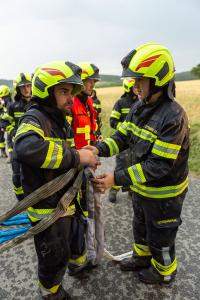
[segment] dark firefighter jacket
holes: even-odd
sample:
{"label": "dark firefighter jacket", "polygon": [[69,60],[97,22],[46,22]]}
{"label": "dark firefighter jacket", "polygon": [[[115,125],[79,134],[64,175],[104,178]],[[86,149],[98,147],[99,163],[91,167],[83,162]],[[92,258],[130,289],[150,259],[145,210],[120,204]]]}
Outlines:
{"label": "dark firefighter jacket", "polygon": [[118,129],[120,126],[125,120],[129,112],[131,107],[136,100],[137,102],[137,96],[134,95],[130,93],[124,93],[121,97],[115,104],[111,113],[110,120],[110,126],[115,129]]}
{"label": "dark firefighter jacket", "polygon": [[18,127],[18,123],[21,116],[25,113],[27,104],[28,104],[25,99],[24,99],[18,95],[16,95],[15,98],[15,102],[11,103],[8,107],[8,116],[10,120],[10,124],[9,128],[7,128],[8,133],[13,137],[15,136]]}
{"label": "dark firefighter jacket", "polygon": [[[66,143],[68,127],[69,126],[66,122],[60,111],[53,108],[36,104],[32,104],[26,113],[21,117],[15,139],[14,153],[15,157],[21,163],[21,175],[22,185],[25,195],[26,196],[41,186],[55,178],[61,174],[68,171],[71,168],[77,167],[79,163],[79,156],[77,150],[73,149],[67,148]],[[59,200],[67,190],[67,186],[48,198],[43,200],[34,206],[34,208],[29,209],[29,215],[36,217],[38,212],[41,214],[50,213],[52,209],[56,207]],[[36,208],[42,211],[35,210]]]}
{"label": "dark firefighter jacket", "polygon": [[141,196],[149,198],[169,198],[178,196],[187,190],[188,184],[188,169],[189,139],[189,130],[187,117],[185,111],[175,100],[171,100],[162,96],[155,104],[148,105],[141,101],[136,102],[132,107],[125,121],[121,125],[116,133],[97,146],[100,156],[112,156],[130,147],[132,154],[132,165],[127,168],[115,172],[115,184],[121,186],[131,186],[131,189]]}
{"label": "dark firefighter jacket", "polygon": [[3,128],[3,129],[8,131],[7,128],[9,129],[11,127],[10,125],[12,124],[13,120],[13,118],[8,115],[8,110],[10,106],[13,102],[12,103],[12,99],[10,95],[4,97],[4,103],[5,103],[3,108],[1,109],[0,114],[0,127]]}

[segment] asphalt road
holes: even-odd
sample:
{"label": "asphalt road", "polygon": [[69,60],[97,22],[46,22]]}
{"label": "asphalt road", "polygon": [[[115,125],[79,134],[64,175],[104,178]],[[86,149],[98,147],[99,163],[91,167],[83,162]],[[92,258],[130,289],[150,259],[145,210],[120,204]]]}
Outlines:
{"label": "asphalt road", "polygon": [[[183,222],[179,230],[176,241],[177,257],[179,262],[178,273],[176,277],[175,282],[168,285],[145,285],[138,280],[137,273],[123,272],[119,270],[119,265],[104,258],[101,265],[91,271],[87,271],[82,279],[76,279],[65,275],[63,285],[76,299],[87,300],[85,299],[96,300],[127,300],[131,299],[144,300],[196,300],[200,299],[200,291],[199,287],[200,279],[200,265],[199,261],[200,247],[200,227],[199,223],[200,209],[200,180],[190,176],[190,187],[184,204],[182,216]],[[37,260],[32,240],[29,240],[0,255],[1,262],[0,267],[0,300],[39,300],[39,294],[37,288]],[[120,254],[131,250],[132,236],[132,211],[130,199],[128,199],[127,193],[118,193],[118,200],[116,204],[112,204],[107,201],[107,194],[105,194],[104,209],[106,244],[106,248],[114,254]],[[10,165],[7,165],[3,159],[0,159],[0,208],[1,214],[16,203],[12,190]],[[102,168],[105,170],[111,170],[114,166],[114,159],[103,160]]]}

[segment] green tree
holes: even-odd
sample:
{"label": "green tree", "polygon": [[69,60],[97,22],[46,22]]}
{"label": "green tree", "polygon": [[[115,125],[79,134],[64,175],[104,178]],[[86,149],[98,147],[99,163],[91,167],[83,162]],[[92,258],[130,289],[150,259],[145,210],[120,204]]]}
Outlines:
{"label": "green tree", "polygon": [[191,73],[195,76],[200,79],[200,65],[199,63],[196,67],[192,68]]}

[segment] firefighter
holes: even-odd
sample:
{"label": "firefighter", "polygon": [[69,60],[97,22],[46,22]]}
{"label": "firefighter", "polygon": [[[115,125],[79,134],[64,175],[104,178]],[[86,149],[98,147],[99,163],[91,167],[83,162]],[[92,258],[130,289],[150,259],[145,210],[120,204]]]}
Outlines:
{"label": "firefighter", "polygon": [[96,118],[97,126],[97,131],[96,133],[97,137],[97,141],[101,141],[103,139],[101,131],[102,123],[101,117],[100,115],[102,111],[102,109],[101,102],[97,96],[96,90],[94,88],[91,95],[91,97],[93,100],[93,106],[95,109],[97,114]]}
{"label": "firefighter", "polygon": [[160,44],[149,43],[142,45],[128,54],[122,61],[123,71],[121,76],[135,78],[135,86],[139,100],[132,107],[130,113],[114,135],[95,147],[88,147],[101,156],[112,156],[130,147],[133,156],[132,165],[121,170],[101,175],[96,181],[97,188],[108,188],[114,185],[130,186],[133,192],[133,204],[134,216],[133,227],[134,241],[132,258],[122,261],[121,270],[130,271],[140,270],[139,278],[142,282],[154,284],[159,283],[168,283],[174,279],[177,271],[177,261],[175,251],[175,240],[178,228],[181,223],[181,214],[182,206],[188,187],[189,129],[187,115],[175,98],[174,69],[173,59],[168,49]]}
{"label": "firefighter", "polygon": [[80,149],[84,146],[91,144],[95,144],[97,139],[96,135],[97,125],[96,121],[97,115],[95,108],[94,110],[93,101],[91,95],[96,82],[100,80],[99,69],[95,65],[88,62],[83,62],[78,64],[81,69],[82,69],[81,78],[83,81],[84,86],[84,90],[78,95],[74,97],[74,102],[72,106],[72,128],[74,132],[74,138],[76,149]]}
{"label": "firefighter", "polygon": [[[137,102],[137,97],[135,93],[134,92],[134,83],[135,83],[134,79],[124,79],[123,82],[123,86],[124,92],[120,99],[116,102],[111,113],[110,120],[110,126],[114,129],[118,129],[120,126],[125,120],[129,112],[131,107],[136,100]],[[116,170],[123,169],[124,167],[129,165],[131,161],[130,153],[130,149],[126,149],[128,150],[124,151],[116,156]],[[118,186],[114,186],[110,189],[109,193],[108,200],[113,203],[115,203],[116,202],[117,194],[120,189],[120,187]],[[126,191],[126,188],[121,190]]]}
{"label": "firefighter", "polygon": [[[90,269],[96,267],[100,261],[103,255],[104,237],[103,231],[102,210],[102,200],[99,193],[95,193],[89,180],[91,173],[89,169],[85,168],[84,176],[81,191],[80,206],[82,209],[87,225],[85,233],[86,237],[86,247],[81,256],[74,259],[70,259],[68,267],[68,274],[71,276],[75,276],[80,274],[86,269]],[[72,127],[74,134],[74,143],[77,150],[87,145],[95,145],[97,142],[97,113],[93,105],[93,100],[91,96],[96,82],[100,80],[99,69],[93,64],[89,62],[83,62],[78,64],[82,70],[81,77],[83,81],[84,87],[83,91],[74,97],[74,101],[72,107]],[[98,219],[98,224],[94,223]]]}
{"label": "firefighter", "polygon": [[3,119],[2,119],[5,113],[5,106],[4,101],[1,97],[0,100],[0,157],[3,158],[7,158],[7,156],[5,148],[5,138],[4,136],[5,128]]}
{"label": "firefighter", "polygon": [[[26,107],[28,104],[31,98],[31,75],[24,73],[20,73],[17,77],[15,83],[15,89],[16,93],[14,97],[14,102],[9,106],[8,111],[9,118],[10,118],[12,123],[9,127],[8,132],[13,143],[14,138],[17,130],[20,117],[25,113]],[[12,158],[13,144],[12,144],[10,153],[11,153],[12,174],[12,179],[16,198],[20,201],[24,198],[24,193],[21,185],[20,174],[20,169],[18,161]]]}
{"label": "firefighter", "polygon": [[[9,126],[12,122],[11,118],[8,115],[8,109],[12,102],[11,94],[10,89],[7,85],[1,85],[0,88],[0,96],[2,105],[1,114],[1,120],[2,124],[1,131],[1,139],[3,143],[3,145],[2,143],[3,148],[1,148],[2,153],[2,157],[7,157],[7,155],[5,149],[5,141],[4,137],[6,129],[11,127]],[[12,142],[9,133],[7,133],[7,149],[10,157],[10,152],[12,151]],[[7,163],[10,163],[10,158],[7,161]]]}
{"label": "firefighter", "polygon": [[[32,89],[32,101],[26,113],[21,117],[20,122],[15,138],[14,154],[20,163],[21,167],[22,184],[25,195],[28,195],[46,183],[72,168],[77,168],[79,164],[84,165],[86,164],[95,167],[96,163],[96,158],[92,152],[84,149],[78,150],[72,149],[67,147],[66,139],[69,125],[66,121],[66,115],[71,108],[73,101],[73,96],[80,92],[83,85],[80,76],[80,68],[76,65],[70,62],[58,61],[54,61],[38,67],[34,73]],[[72,299],[62,286],[62,281],[66,268],[72,245],[72,241],[77,241],[79,232],[78,223],[73,221],[80,217],[76,215],[76,205],[75,200],[69,207],[66,213],[66,216],[59,219],[47,229],[34,237],[35,248],[38,256],[38,270],[39,284],[42,296],[42,299],[57,299],[61,300]],[[71,180],[70,183],[58,192],[40,202],[36,205],[28,209],[28,214],[33,226],[40,220],[55,210],[59,200],[66,192],[73,182]],[[84,247],[84,241],[79,241],[79,247]],[[81,225],[81,219],[79,223]]]}

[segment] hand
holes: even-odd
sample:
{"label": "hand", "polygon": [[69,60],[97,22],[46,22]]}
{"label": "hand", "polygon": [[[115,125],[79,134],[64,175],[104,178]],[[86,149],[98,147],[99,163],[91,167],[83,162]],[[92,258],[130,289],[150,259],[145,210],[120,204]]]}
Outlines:
{"label": "hand", "polygon": [[105,173],[100,175],[93,179],[92,180],[93,183],[95,188],[96,189],[100,191],[103,189],[104,190],[110,188],[114,185],[115,185],[114,178],[114,174],[109,172],[110,173]]}
{"label": "hand", "polygon": [[100,154],[99,153],[99,151],[95,146],[89,145],[85,146],[81,149],[86,149],[91,151],[96,155]]}
{"label": "hand", "polygon": [[98,159],[97,155],[95,155],[91,150],[83,149],[83,148],[79,150],[78,151],[80,158],[80,164],[83,165],[88,165],[94,168],[95,169],[100,163]]}

